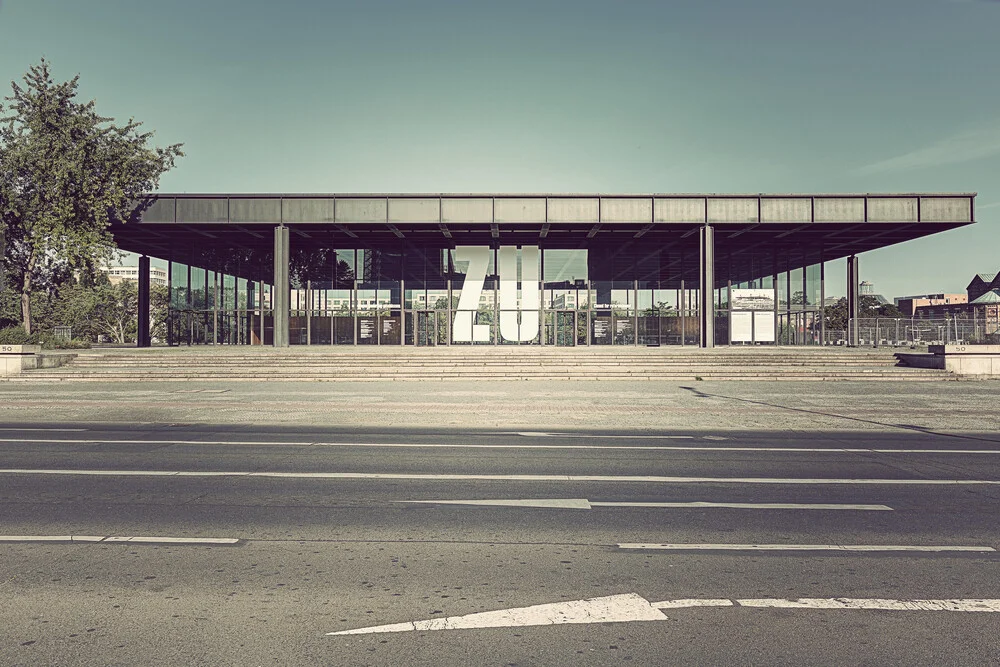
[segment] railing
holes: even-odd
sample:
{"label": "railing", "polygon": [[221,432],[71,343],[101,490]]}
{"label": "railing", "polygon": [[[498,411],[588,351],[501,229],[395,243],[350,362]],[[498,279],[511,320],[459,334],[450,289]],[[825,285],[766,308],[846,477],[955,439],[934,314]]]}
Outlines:
{"label": "railing", "polygon": [[[981,343],[1000,342],[1000,334],[997,321],[987,319],[981,314],[973,313],[971,317],[953,317],[929,319],[917,318],[858,318],[859,346],[879,347],[908,346],[916,345]],[[848,345],[848,330],[827,328],[825,332],[825,345]]]}

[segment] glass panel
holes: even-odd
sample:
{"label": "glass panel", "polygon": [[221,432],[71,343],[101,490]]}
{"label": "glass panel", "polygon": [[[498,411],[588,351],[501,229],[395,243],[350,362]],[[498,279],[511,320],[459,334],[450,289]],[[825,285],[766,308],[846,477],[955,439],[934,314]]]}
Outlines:
{"label": "glass panel", "polygon": [[208,271],[206,278],[206,295],[205,310],[214,310],[216,303],[218,287],[217,282],[217,274],[213,271]]}
{"label": "glass panel", "polygon": [[236,278],[231,275],[224,275],[222,279],[222,308],[227,311],[231,311],[236,309]]}
{"label": "glass panel", "polygon": [[391,310],[399,310],[401,307],[401,296],[400,285],[398,281],[379,281],[377,285],[377,294],[376,298],[377,304],[377,309],[380,315],[389,315]]}
{"label": "glass panel", "polygon": [[237,310],[245,311],[249,308],[252,308],[252,302],[250,301],[251,291],[248,282],[245,278],[238,278],[236,282],[236,293],[235,297]]}
{"label": "glass panel", "polygon": [[170,307],[173,309],[184,310],[188,308],[189,287],[188,284],[188,269],[187,265],[175,262],[170,262]]}
{"label": "glass panel", "polygon": [[633,316],[626,314],[615,314],[614,319],[615,334],[614,339],[614,345],[631,345],[635,343],[635,322]]}
{"label": "glass panel", "polygon": [[359,286],[357,290],[357,298],[356,309],[359,314],[363,314],[374,313],[378,309],[377,290],[374,285],[365,283]]}
{"label": "glass panel", "polygon": [[355,332],[354,317],[347,315],[335,315],[333,318],[333,343],[336,345],[350,345],[354,343]]}
{"label": "glass panel", "polygon": [[390,314],[379,316],[379,323],[380,327],[379,334],[379,344],[384,345],[399,345],[400,343],[402,318],[399,310],[394,310]]}
{"label": "glass panel", "polygon": [[596,312],[591,314],[590,319],[590,345],[611,345],[614,335],[614,325],[612,316],[609,311],[601,311],[600,313]]}
{"label": "glass panel", "polygon": [[206,270],[196,267],[191,267],[190,287],[191,293],[191,308],[197,311],[201,311],[205,309],[207,305],[206,284]]}
{"label": "glass panel", "polygon": [[821,264],[814,264],[805,267],[805,305],[811,307],[816,307],[820,305],[821,283]]}
{"label": "glass panel", "polygon": [[575,288],[565,289],[550,289],[548,284],[543,292],[543,298],[542,302],[545,309],[558,310],[576,310],[580,308],[586,309],[586,290],[579,290]]}
{"label": "glass panel", "polygon": [[804,287],[804,270],[800,267],[791,270],[789,273],[789,291],[790,305],[792,310],[803,310],[806,297]]}
{"label": "glass panel", "polygon": [[378,317],[371,313],[359,313],[357,319],[357,344],[362,345],[374,345],[378,343]]}
{"label": "glass panel", "polygon": [[622,314],[632,313],[634,309],[634,284],[630,281],[592,281],[592,293],[594,301],[592,310],[613,310],[617,313]]}
{"label": "glass panel", "polygon": [[543,254],[543,264],[544,270],[543,279],[544,283],[558,283],[579,286],[580,282],[588,280],[587,250],[544,249]]}
{"label": "glass panel", "polygon": [[315,345],[328,345],[332,344],[333,338],[332,318],[329,316],[320,316],[314,315],[310,317],[310,344]]}
{"label": "glass panel", "polygon": [[787,311],[789,308],[789,275],[786,271],[777,273],[778,311]]}

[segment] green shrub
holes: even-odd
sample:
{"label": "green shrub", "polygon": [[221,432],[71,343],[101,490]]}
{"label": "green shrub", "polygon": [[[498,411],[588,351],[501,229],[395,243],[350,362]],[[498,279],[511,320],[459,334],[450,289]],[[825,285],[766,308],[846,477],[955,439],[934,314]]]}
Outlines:
{"label": "green shrub", "polygon": [[90,349],[91,345],[90,341],[78,339],[64,340],[66,339],[58,339],[55,343],[52,349]]}
{"label": "green shrub", "polygon": [[47,350],[56,349],[88,349],[92,346],[89,341],[77,339],[68,340],[58,337],[49,331],[37,332],[28,336],[21,325],[0,329],[0,344],[7,345],[23,345],[27,344],[38,345]]}
{"label": "green shrub", "polygon": [[29,337],[21,324],[0,329],[0,344],[9,345],[18,345],[29,344]]}

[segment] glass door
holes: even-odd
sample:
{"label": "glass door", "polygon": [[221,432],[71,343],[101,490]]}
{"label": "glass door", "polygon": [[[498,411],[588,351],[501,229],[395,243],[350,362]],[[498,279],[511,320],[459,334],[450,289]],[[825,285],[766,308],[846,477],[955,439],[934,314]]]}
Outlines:
{"label": "glass door", "polygon": [[545,345],[574,347],[577,343],[577,312],[570,310],[557,310],[545,312]]}
{"label": "glass door", "polygon": [[438,329],[438,320],[436,311],[419,310],[414,312],[414,316],[416,321],[414,343],[418,346],[432,346],[436,345],[439,338]]}

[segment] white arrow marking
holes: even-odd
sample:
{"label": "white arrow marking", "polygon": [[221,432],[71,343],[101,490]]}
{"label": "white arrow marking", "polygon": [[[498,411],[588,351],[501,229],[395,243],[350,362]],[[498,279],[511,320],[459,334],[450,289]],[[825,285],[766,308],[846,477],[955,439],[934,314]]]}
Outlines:
{"label": "white arrow marking", "polygon": [[662,508],[685,509],[770,509],[892,511],[891,507],[885,505],[847,504],[833,504],[767,503],[736,503],[695,501],[691,502],[616,502],[590,501],[586,499],[478,499],[474,500],[425,500],[395,501],[403,503],[460,505],[564,509],[580,509],[589,510],[595,507]]}
{"label": "white arrow marking", "polygon": [[502,627],[508,627],[634,621],[653,621],[666,620],[667,616],[653,606],[645,599],[635,594],[624,594],[583,600],[545,604],[513,609],[476,613],[468,615],[401,623],[329,633],[333,635],[365,634],[424,630],[445,630]]}
{"label": "white arrow marking", "polygon": [[911,600],[838,598],[762,599],[679,599],[651,603],[637,594],[622,594],[584,600],[546,604],[443,618],[384,625],[327,633],[331,636],[398,632],[448,630],[486,628],[643,621],[661,621],[669,618],[660,610],[704,607],[731,607],[836,610],[931,611],[962,612],[1000,612],[1000,599],[915,599]]}

